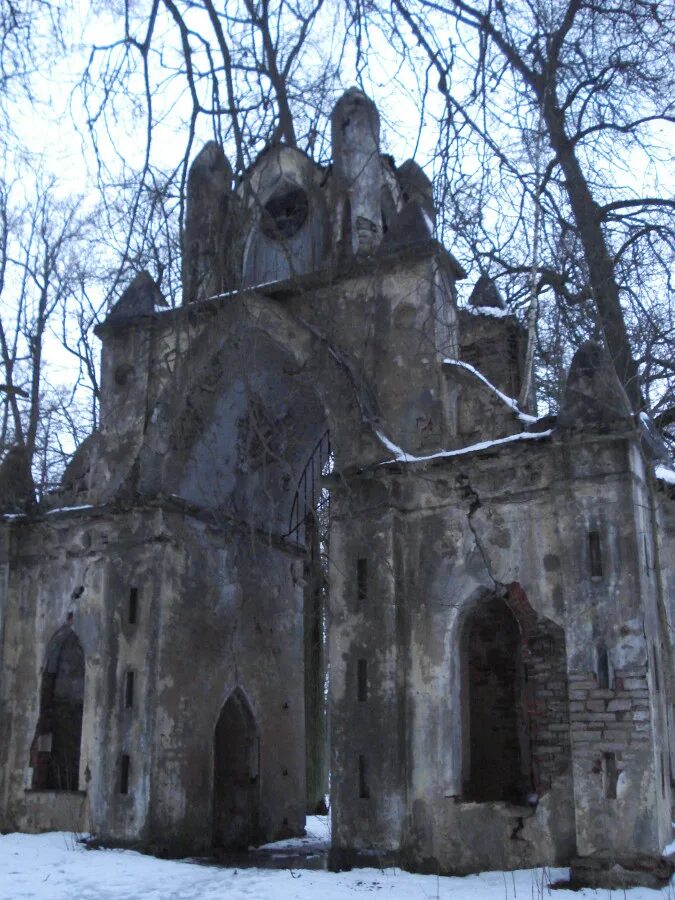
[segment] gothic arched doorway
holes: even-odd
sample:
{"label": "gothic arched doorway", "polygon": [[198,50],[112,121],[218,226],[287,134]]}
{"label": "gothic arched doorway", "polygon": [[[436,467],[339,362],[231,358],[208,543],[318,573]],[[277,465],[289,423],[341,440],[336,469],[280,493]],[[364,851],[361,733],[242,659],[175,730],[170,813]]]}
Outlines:
{"label": "gothic arched doorway", "polygon": [[213,820],[213,846],[218,849],[245,849],[257,840],[259,811],[259,739],[254,717],[242,692],[237,689],[224,704],[216,725],[214,739]]}
{"label": "gothic arched doorway", "polygon": [[31,761],[33,768],[32,788],[39,790],[77,790],[79,786],[80,749],[82,733],[85,664],[83,649],[77,636],[69,626],[57,631],[47,646],[46,662],[42,677],[40,704],[40,714],[31,751]]}
{"label": "gothic arched doorway", "polygon": [[464,702],[463,725],[468,734],[465,738],[464,793],[466,799],[477,802],[496,801],[523,802],[528,792],[528,747],[523,705],[523,672],[520,629],[514,616],[503,599],[494,596],[476,606],[466,621],[463,634]]}

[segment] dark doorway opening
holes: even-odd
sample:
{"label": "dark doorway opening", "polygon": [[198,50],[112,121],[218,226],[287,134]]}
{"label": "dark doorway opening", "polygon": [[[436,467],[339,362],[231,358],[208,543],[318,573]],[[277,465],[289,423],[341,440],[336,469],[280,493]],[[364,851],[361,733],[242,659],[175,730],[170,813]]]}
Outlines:
{"label": "dark doorway opening", "polygon": [[242,692],[237,689],[224,704],[216,725],[214,741],[214,801],[213,846],[217,849],[246,849],[257,842],[259,829],[259,738],[254,717]]}
{"label": "dark doorway opening", "polygon": [[77,636],[70,627],[64,627],[53,636],[47,648],[46,662],[42,678],[40,702],[40,713],[31,752],[31,762],[33,769],[32,788],[38,790],[54,790],[77,791],[79,786],[80,744],[81,746],[85,670],[83,649]]}
{"label": "dark doorway opening", "polygon": [[334,462],[328,429],[316,444],[301,474],[291,509],[288,537],[305,547],[304,579],[305,583],[303,617],[304,637],[305,760],[306,764],[306,812],[310,815],[325,815],[328,811],[327,801],[329,788],[328,685],[327,646],[330,539],[330,492],[322,479],[332,473]]}
{"label": "dark doorway opening", "polygon": [[522,699],[524,676],[521,654],[521,638],[518,623],[504,601],[496,596],[478,605],[465,624],[463,646],[465,697],[463,719],[464,730],[469,732],[464,741],[465,763],[465,799],[476,802],[499,801],[523,803],[529,792],[528,744]]}

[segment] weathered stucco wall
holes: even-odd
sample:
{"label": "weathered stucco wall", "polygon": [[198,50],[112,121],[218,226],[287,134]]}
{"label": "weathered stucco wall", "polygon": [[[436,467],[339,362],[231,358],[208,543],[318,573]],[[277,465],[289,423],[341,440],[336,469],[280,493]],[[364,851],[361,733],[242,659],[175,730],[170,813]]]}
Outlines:
{"label": "weathered stucco wall", "polygon": [[[568,863],[576,856],[609,861],[658,856],[671,834],[675,588],[675,518],[671,487],[654,479],[645,423],[633,412],[603,347],[589,341],[575,353],[558,416],[535,419],[533,395],[518,409],[526,335],[487,276],[480,277],[465,310],[457,310],[455,283],[465,272],[435,240],[432,184],[411,160],[399,168],[379,154],[379,118],[369,98],[352,89],[334,113],[335,165],[326,171],[297,151],[279,147],[264,152],[235,191],[223,152],[211,142],[197,158],[189,182],[184,252],[184,307],[158,312],[162,293],[147,272],[137,276],[97,331],[102,341],[101,428],[81,445],[55,494],[0,525],[0,828],[89,830],[105,841],[136,843],[163,853],[195,853],[301,833],[306,805],[322,802],[325,739],[311,714],[324,693],[323,642],[328,631],[333,864],[392,857],[411,868],[450,872]],[[33,790],[52,781],[58,718],[65,709],[83,732],[63,771],[79,768],[78,791]],[[84,655],[84,685],[74,664],[67,704],[57,693],[62,638]],[[17,484],[1,509],[16,513]]]}
{"label": "weathered stucco wall", "polygon": [[[400,850],[417,864],[452,872],[562,862],[575,853],[658,854],[669,825],[670,787],[661,778],[657,749],[666,734],[660,694],[647,670],[649,636],[658,626],[647,563],[640,555],[645,525],[624,513],[638,507],[634,497],[640,478],[630,440],[578,437],[572,440],[547,438],[418,464],[383,466],[335,491],[350,510],[333,525],[340,538],[333,546],[331,685],[335,783],[334,840],[339,849]],[[540,768],[565,758],[568,764],[548,772],[547,785],[535,805],[463,802],[465,720],[460,632],[467,611],[498,590],[517,583],[539,623],[548,622],[563,630],[566,649],[564,672],[542,677],[527,717]],[[359,798],[356,766],[345,762],[357,742],[369,748],[368,769],[374,773],[370,798]],[[355,581],[356,559],[365,554],[372,570],[370,603],[359,605]],[[358,658],[366,658],[370,678],[367,704],[356,701],[355,666]],[[591,576],[589,532],[598,530],[602,537],[603,575]],[[596,649],[601,643],[609,650],[611,684],[599,684]],[[398,554],[379,547],[382,529],[398,536]],[[608,753],[614,756],[619,781],[608,786]],[[382,591],[378,579],[388,577],[397,586],[393,598]],[[372,826],[370,815],[378,824],[390,817],[399,827],[385,832]],[[387,510],[396,507],[395,526]],[[548,715],[556,702],[558,717]]]}
{"label": "weathered stucco wall", "polygon": [[[261,839],[301,831],[304,821],[304,778],[303,715],[301,564],[296,555],[213,520],[201,522],[182,510],[141,509],[125,514],[100,509],[52,514],[39,523],[11,525],[16,548],[33,548],[33,553],[16,552],[8,597],[2,706],[3,741],[4,803],[3,828],[89,830],[103,839],[139,843],[173,853],[207,851],[211,842],[214,728],[223,703],[237,686],[245,692],[260,728]],[[69,622],[84,647],[86,665],[79,794],[30,791],[30,748],[39,711],[40,680],[46,646],[54,631]],[[120,793],[120,755],[130,755],[129,793]],[[132,708],[125,706],[125,675],[135,672]],[[129,621],[130,590],[136,591],[135,623]]]}

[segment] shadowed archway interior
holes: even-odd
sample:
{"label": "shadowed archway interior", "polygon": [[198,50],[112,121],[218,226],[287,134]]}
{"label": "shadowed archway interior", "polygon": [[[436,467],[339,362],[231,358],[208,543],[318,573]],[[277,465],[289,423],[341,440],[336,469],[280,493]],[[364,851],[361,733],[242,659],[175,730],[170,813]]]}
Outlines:
{"label": "shadowed archway interior", "polygon": [[259,738],[254,716],[242,691],[235,690],[223,706],[216,725],[214,739],[213,818],[213,846],[217,849],[246,849],[257,841],[259,829]]}
{"label": "shadowed archway interior", "polygon": [[31,751],[31,761],[33,769],[32,788],[39,790],[77,790],[79,785],[79,772],[84,690],[84,653],[78,637],[68,626],[55,633],[48,646],[46,662],[42,677],[39,719]]}
{"label": "shadowed archway interior", "polygon": [[465,624],[464,639],[465,702],[464,727],[468,729],[468,739],[465,743],[469,756],[465,771],[465,799],[477,802],[500,801],[523,803],[528,791],[527,737],[522,699],[524,675],[521,654],[521,636],[517,621],[503,600],[493,596],[475,608]]}

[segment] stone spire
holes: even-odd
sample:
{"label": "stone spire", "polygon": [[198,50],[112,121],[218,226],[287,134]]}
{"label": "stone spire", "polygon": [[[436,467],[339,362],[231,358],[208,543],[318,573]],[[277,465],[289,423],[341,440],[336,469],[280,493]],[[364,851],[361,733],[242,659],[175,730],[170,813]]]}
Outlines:
{"label": "stone spire", "polygon": [[220,145],[213,141],[208,141],[195,159],[190,169],[187,186],[187,204],[183,242],[183,261],[182,274],[184,303],[202,300],[221,292],[226,288],[229,274],[229,255],[226,243],[226,232],[232,192],[232,169]]}
{"label": "stone spire", "polygon": [[377,109],[372,101],[357,88],[350,88],[337,103],[332,114],[332,143],[338,212],[336,224],[338,241],[348,255],[362,255],[372,253],[379,245],[382,235],[382,209],[381,205],[382,173],[380,154],[380,121]]}
{"label": "stone spire", "polygon": [[436,219],[436,213],[433,196],[433,185],[422,169],[414,160],[409,159],[398,168],[398,176],[404,204],[417,203],[424,211],[430,219],[433,227]]}

